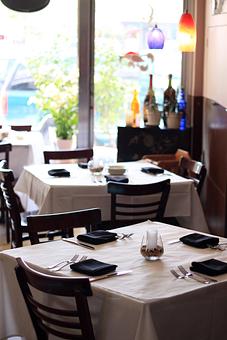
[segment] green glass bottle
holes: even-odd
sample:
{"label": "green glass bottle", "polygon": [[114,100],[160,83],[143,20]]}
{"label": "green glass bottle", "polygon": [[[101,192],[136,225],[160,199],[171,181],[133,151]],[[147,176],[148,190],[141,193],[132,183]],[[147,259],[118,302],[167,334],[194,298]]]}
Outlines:
{"label": "green glass bottle", "polygon": [[177,101],[176,100],[176,92],[174,88],[172,86],[172,74],[169,74],[168,77],[169,78],[168,85],[167,89],[164,92],[163,112],[164,113],[163,117],[165,126],[166,126],[166,118],[169,112],[175,112],[176,108]]}
{"label": "green glass bottle", "polygon": [[155,93],[153,89],[153,76],[154,75],[150,74],[150,79],[149,84],[148,91],[145,97],[143,107],[143,118],[145,127],[147,124],[148,126],[148,112],[153,110],[154,112],[157,108],[156,100],[155,96]]}

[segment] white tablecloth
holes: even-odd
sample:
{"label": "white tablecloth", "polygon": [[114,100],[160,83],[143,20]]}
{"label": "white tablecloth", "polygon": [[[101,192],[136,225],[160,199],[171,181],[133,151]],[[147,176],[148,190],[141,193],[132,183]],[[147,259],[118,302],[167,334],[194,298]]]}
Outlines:
{"label": "white tablecloth", "polygon": [[[211,340],[224,339],[227,332],[226,314],[227,310],[227,274],[216,277],[219,283],[206,285],[190,279],[180,280],[172,276],[169,269],[181,264],[188,268],[191,262],[214,258],[227,261],[227,251],[222,251],[210,249],[198,249],[187,246],[181,243],[173,244],[167,243],[190,232],[185,229],[155,222],[146,222],[117,230],[117,232],[135,232],[131,239],[119,240],[103,245],[96,246],[96,250],[88,250],[60,240],[38,245],[5,251],[0,254],[0,338],[10,334],[20,333],[30,340],[35,338],[31,323],[17,283],[14,271],[16,257],[22,257],[31,263],[43,268],[58,261],[72,257],[75,253],[118,265],[118,270],[132,269],[132,273],[119,277],[114,277],[92,283],[93,297],[89,298],[89,302],[96,340],[192,340]],[[147,261],[140,255],[140,247],[142,236],[146,231],[153,228],[158,229],[162,237],[165,251],[163,256],[160,260],[153,262]],[[59,273],[62,275],[79,276],[80,274],[71,271],[66,267]]]}
{"label": "white tablecloth", "polygon": [[[88,169],[80,169],[76,164],[42,164],[25,167],[15,187],[16,192],[27,194],[22,199],[27,210],[34,210],[34,208],[28,206],[29,202],[27,196],[31,198],[37,205],[40,213],[50,213],[97,207],[102,210],[102,220],[110,220],[110,196],[107,192],[107,188],[105,179],[100,183],[94,183]],[[141,162],[131,162],[123,163],[127,169],[127,175],[129,179],[129,183],[136,184],[141,184],[157,182],[169,178],[171,181],[171,189],[165,215],[169,217],[180,217],[180,225],[193,229],[209,233],[201,203],[192,181],[176,175],[167,171],[162,175],[154,175],[146,174],[140,171],[141,167],[149,164]],[[64,168],[70,171],[71,176],[66,178],[53,177],[48,175],[48,170],[53,168]]]}
{"label": "white tablecloth", "polygon": [[22,131],[24,132],[11,131],[7,139],[8,142],[12,144],[12,150],[9,156],[9,167],[13,170],[15,179],[21,175],[24,166],[34,164],[40,164],[44,162],[43,153],[43,138],[41,133],[34,131],[28,132]]}

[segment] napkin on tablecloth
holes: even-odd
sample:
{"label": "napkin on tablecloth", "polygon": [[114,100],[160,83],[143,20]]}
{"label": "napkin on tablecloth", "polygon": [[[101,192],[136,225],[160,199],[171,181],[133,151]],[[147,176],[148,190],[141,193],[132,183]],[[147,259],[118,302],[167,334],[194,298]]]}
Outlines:
{"label": "napkin on tablecloth", "polygon": [[87,234],[81,234],[77,236],[77,239],[80,241],[96,245],[105,243],[109,242],[114,241],[117,239],[117,233],[107,231],[103,230],[96,230],[96,231],[85,233]]}
{"label": "napkin on tablecloth", "polygon": [[129,181],[128,177],[124,176],[113,176],[105,175],[106,181],[109,182],[109,181],[114,182],[124,183],[128,183]]}
{"label": "napkin on tablecloth", "polygon": [[180,238],[179,240],[185,244],[198,248],[206,248],[210,246],[214,246],[218,245],[219,242],[219,238],[217,237],[209,236],[197,233],[191,233],[193,234],[189,234]]}
{"label": "napkin on tablecloth", "polygon": [[50,176],[63,177],[70,177],[70,172],[65,169],[52,169],[48,171],[48,173]]}
{"label": "napkin on tablecloth", "polygon": [[148,174],[154,174],[152,175],[160,174],[164,173],[164,169],[152,167],[143,167],[142,166],[141,171]]}
{"label": "napkin on tablecloth", "polygon": [[117,265],[105,263],[94,259],[87,259],[87,260],[71,264],[70,267],[73,271],[74,271],[88,275],[93,276],[103,275],[111,272],[116,270],[117,266]]}
{"label": "napkin on tablecloth", "polygon": [[210,259],[200,262],[192,262],[191,265],[190,269],[193,271],[205,274],[212,276],[214,276],[222,274],[227,273],[227,263],[219,260],[214,259]]}

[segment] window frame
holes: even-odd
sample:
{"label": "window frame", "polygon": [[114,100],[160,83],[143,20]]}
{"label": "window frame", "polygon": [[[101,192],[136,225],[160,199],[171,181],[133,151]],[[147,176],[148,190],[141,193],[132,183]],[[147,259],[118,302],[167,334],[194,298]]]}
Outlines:
{"label": "window frame", "polygon": [[[79,132],[77,138],[77,147],[93,147],[94,141],[94,51],[95,23],[95,0],[78,0],[78,26],[79,70]],[[182,71],[181,82],[187,94],[194,95],[195,91],[196,73],[195,75],[197,53],[183,53],[182,60]],[[197,9],[198,5],[195,0],[188,1],[184,0],[184,10],[187,7],[197,22]],[[197,36],[197,49],[201,47],[202,41]]]}

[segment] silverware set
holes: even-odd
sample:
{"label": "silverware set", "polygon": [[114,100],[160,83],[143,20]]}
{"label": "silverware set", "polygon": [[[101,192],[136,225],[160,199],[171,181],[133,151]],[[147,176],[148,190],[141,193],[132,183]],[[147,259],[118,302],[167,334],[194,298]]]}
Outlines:
{"label": "silverware set", "polygon": [[203,274],[191,272],[192,271],[187,270],[181,265],[179,265],[178,268],[180,272],[180,273],[173,269],[170,270],[174,277],[178,279],[191,279],[204,284],[208,284],[216,282],[218,282],[217,280],[209,277]]}
{"label": "silverware set", "polygon": [[72,258],[68,260],[64,260],[49,266],[46,268],[54,272],[59,271],[68,265],[78,262],[81,262],[87,259],[88,256],[81,256],[77,254],[75,254]]}
{"label": "silverware set", "polygon": [[126,233],[122,233],[120,234],[116,237],[120,240],[131,238],[131,236],[135,235],[133,234],[135,233],[124,234]]}

